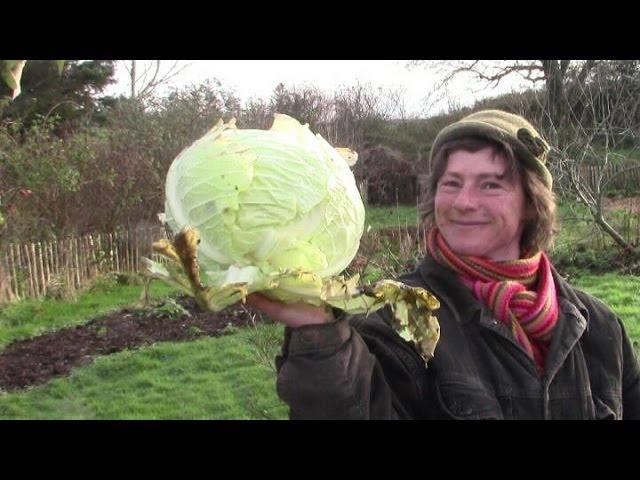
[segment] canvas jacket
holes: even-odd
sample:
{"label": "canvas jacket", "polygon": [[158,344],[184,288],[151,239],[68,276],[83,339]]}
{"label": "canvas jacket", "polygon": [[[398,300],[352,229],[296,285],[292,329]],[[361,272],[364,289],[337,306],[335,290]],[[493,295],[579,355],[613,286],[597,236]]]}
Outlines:
{"label": "canvas jacket", "polygon": [[280,398],[290,406],[290,419],[640,419],[640,368],[631,343],[619,318],[599,300],[572,287],[553,270],[559,301],[560,315],[547,358],[544,374],[540,375],[533,361],[516,341],[508,328],[494,317],[457,278],[454,273],[427,257],[417,270],[400,279],[405,283],[426,288],[437,296],[442,305],[436,314],[441,327],[441,338],[432,360],[426,366],[414,346],[404,340],[390,327],[390,311],[382,310],[369,316],[344,317],[331,324],[306,326],[295,329],[286,328],[282,354],[276,358],[278,371],[277,388]]}

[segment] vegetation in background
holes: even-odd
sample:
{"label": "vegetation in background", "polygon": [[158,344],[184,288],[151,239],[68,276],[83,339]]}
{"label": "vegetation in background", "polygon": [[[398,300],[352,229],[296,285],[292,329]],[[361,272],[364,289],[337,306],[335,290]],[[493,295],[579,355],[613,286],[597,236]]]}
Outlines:
{"label": "vegetation in background", "polygon": [[[24,66],[20,80],[21,93],[11,101],[0,104],[0,121],[10,124],[19,132],[23,134],[35,123],[45,122],[55,115],[58,119],[56,133],[61,136],[71,135],[81,124],[89,122],[99,124],[105,121],[106,108],[116,100],[100,94],[109,84],[114,82],[114,61],[109,60],[81,61],[69,61],[29,60]],[[8,87],[0,83],[0,94]]]}

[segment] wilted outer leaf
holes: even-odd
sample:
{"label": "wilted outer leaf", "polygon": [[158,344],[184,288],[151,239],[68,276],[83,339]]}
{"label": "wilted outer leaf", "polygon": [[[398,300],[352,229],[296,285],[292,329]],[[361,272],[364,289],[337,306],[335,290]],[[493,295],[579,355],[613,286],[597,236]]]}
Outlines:
{"label": "wilted outer leaf", "polygon": [[286,269],[266,275],[254,267],[239,268],[232,267],[224,278],[218,277],[214,285],[203,285],[200,280],[197,256],[199,233],[194,228],[186,227],[171,242],[165,240],[154,243],[154,250],[172,260],[172,270],[145,258],[148,279],[141,299],[147,300],[149,283],[154,278],[179,287],[193,297],[203,309],[217,311],[245,299],[250,293],[259,292],[285,302],[302,300],[318,306],[329,305],[351,314],[370,314],[388,305],[393,311],[393,327],[406,341],[414,342],[426,363],[432,357],[440,336],[440,327],[432,312],[440,307],[439,301],[428,291],[419,287],[414,287],[392,280],[382,280],[369,287],[358,287],[359,275],[346,279],[341,276],[322,278],[311,272]]}

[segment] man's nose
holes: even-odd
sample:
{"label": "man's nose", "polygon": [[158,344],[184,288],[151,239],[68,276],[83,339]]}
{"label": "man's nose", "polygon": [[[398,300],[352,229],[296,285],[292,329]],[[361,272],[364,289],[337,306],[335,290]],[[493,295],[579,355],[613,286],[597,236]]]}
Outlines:
{"label": "man's nose", "polygon": [[474,190],[472,186],[463,186],[456,197],[453,205],[456,208],[463,210],[475,209],[477,206],[477,197]]}

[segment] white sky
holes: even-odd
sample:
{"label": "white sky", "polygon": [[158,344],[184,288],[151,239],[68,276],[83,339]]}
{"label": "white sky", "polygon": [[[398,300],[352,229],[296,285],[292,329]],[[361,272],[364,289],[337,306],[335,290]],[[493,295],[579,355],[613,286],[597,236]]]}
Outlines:
{"label": "white sky", "polygon": [[[224,88],[233,90],[243,103],[252,97],[268,99],[278,83],[283,83],[287,86],[314,86],[326,92],[333,92],[337,87],[352,85],[358,82],[386,89],[400,89],[403,93],[406,113],[410,116],[422,116],[435,113],[447,107],[447,99],[427,109],[429,102],[426,97],[432,92],[439,77],[433,70],[421,67],[406,69],[407,60],[192,60],[179,62],[185,69],[168,84],[168,88],[200,83],[208,79],[218,79]],[[497,88],[488,90],[467,78],[459,77],[449,92],[435,92],[441,96],[443,94],[460,106],[472,104],[474,100],[510,91],[519,86],[517,79],[508,79]],[[122,62],[118,62],[116,72],[117,85],[110,86],[106,93],[111,95],[126,94],[130,89],[127,73]],[[174,61],[166,60],[165,67],[171,65]],[[139,71],[145,62],[140,60]]]}

